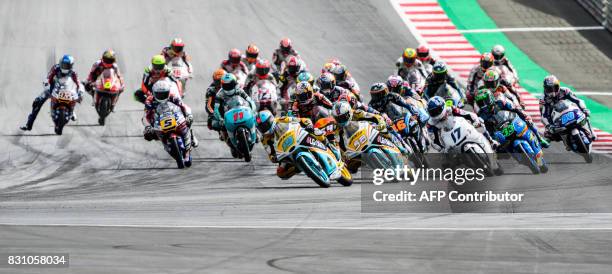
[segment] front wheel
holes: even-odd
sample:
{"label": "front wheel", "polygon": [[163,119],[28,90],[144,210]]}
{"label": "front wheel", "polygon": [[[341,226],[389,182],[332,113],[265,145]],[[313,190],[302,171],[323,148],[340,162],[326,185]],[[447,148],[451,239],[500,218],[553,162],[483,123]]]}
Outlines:
{"label": "front wheel", "polygon": [[183,169],[185,166],[182,149],[181,151],[176,135],[172,137],[168,140],[168,144],[170,148],[170,153],[171,155],[176,161],[178,169]]}
{"label": "front wheel", "polygon": [[537,162],[532,156],[527,153],[523,146],[524,145],[519,145],[519,147],[522,158],[526,163],[528,167],[529,167],[533,174],[539,174],[540,172]]}
{"label": "front wheel", "polygon": [[578,140],[578,145],[581,149],[583,153],[583,156],[586,162],[588,163],[592,163],[593,159],[592,153],[591,152],[587,145],[585,144],[583,139],[581,135],[579,133],[577,137],[576,135],[576,139]]}
{"label": "front wheel", "polygon": [[250,134],[247,129],[240,127],[237,131],[236,135],[238,147],[239,152],[241,153],[245,160],[245,162],[250,162],[251,160],[251,156],[249,146],[249,136]]}
{"label": "front wheel", "polygon": [[353,182],[351,174],[346,167],[343,167],[341,171],[341,176],[337,181],[343,186],[350,186],[354,183]]}
{"label": "front wheel", "polygon": [[98,119],[99,125],[103,126],[105,123],[105,119],[110,113],[112,106],[112,98],[108,96],[102,96],[100,99],[99,104],[97,108],[97,110],[99,117],[99,121]]}
{"label": "front wheel", "polygon": [[299,156],[296,160],[296,165],[301,170],[310,178],[321,187],[328,188],[330,185],[329,181],[323,173],[322,175],[322,169],[318,163],[314,162],[313,158],[305,156]]}

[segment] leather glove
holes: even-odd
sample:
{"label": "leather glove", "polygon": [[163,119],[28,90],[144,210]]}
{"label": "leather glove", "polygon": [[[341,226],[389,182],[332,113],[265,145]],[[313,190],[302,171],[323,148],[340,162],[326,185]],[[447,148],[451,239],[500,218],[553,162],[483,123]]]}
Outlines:
{"label": "leather glove", "polygon": [[143,132],[144,139],[147,141],[150,141],[154,139],[153,134],[154,134],[151,126],[146,126]]}
{"label": "leather glove", "polygon": [[590,110],[585,108],[584,110],[583,108],[583,111],[586,116],[586,117],[590,117]]}
{"label": "leather glove", "polygon": [[376,127],[377,130],[382,133],[386,133],[387,131],[387,125],[385,124],[378,124]]}

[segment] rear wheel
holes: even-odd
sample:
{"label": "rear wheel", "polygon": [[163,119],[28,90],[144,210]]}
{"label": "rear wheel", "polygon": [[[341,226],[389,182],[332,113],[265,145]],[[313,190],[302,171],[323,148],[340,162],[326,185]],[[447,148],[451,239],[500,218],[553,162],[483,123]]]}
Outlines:
{"label": "rear wheel", "polygon": [[251,161],[251,157],[248,139],[249,141],[249,133],[247,129],[240,127],[237,131],[237,140],[239,152],[241,153],[245,160],[245,162],[249,162]]}
{"label": "rear wheel", "polygon": [[487,176],[492,176],[494,173],[492,169],[491,161],[490,160],[488,156],[483,152],[477,152],[473,147],[468,150],[468,152],[473,155],[471,156],[472,160],[475,165],[476,168],[482,168],[484,169]]}
{"label": "rear wheel", "polygon": [[315,162],[313,162],[313,159],[305,156],[301,156],[296,159],[296,164],[299,168],[301,170],[310,178],[321,187],[326,188],[330,186],[329,180],[324,180],[325,176],[322,174],[322,168]]}
{"label": "rear wheel", "polygon": [[172,137],[168,140],[168,144],[170,147],[171,151],[171,155],[175,160],[179,169],[183,169],[185,166],[182,150],[181,150],[178,142],[177,137]]}
{"label": "rear wheel", "polygon": [[55,133],[58,135],[62,135],[63,129],[66,123],[65,111],[64,109],[60,109],[58,115],[57,114],[57,119],[55,122]]}
{"label": "rear wheel", "polygon": [[540,170],[535,159],[533,159],[533,157],[526,152],[522,145],[519,145],[520,151],[521,154],[528,167],[529,167],[533,174],[539,174],[540,172]]}

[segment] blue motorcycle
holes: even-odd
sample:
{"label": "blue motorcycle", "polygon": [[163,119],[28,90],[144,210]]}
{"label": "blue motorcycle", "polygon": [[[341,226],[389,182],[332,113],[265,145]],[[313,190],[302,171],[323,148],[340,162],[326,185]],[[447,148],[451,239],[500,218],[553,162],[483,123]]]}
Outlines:
{"label": "blue motorcycle", "polygon": [[239,157],[243,157],[246,162],[251,162],[251,152],[257,140],[255,125],[256,127],[255,114],[251,106],[250,102],[239,96],[234,96],[228,103],[227,101],[224,117],[224,124],[228,134],[231,145],[236,149],[239,154]]}
{"label": "blue motorcycle", "polygon": [[538,139],[534,132],[530,129],[526,122],[521,119],[518,115],[509,111],[499,111],[494,116],[497,126],[494,133],[494,138],[499,142],[502,149],[508,152],[520,163],[529,167],[533,174],[544,173],[548,172],[548,166],[543,156],[543,152]]}
{"label": "blue motorcycle", "polygon": [[557,103],[554,107],[552,114],[552,118],[553,122],[550,127],[551,133],[560,135],[567,146],[574,152],[581,154],[587,163],[590,163],[594,160],[591,152],[592,144],[592,140],[588,137],[586,126],[588,122],[587,116],[574,104],[568,101],[564,100]]}

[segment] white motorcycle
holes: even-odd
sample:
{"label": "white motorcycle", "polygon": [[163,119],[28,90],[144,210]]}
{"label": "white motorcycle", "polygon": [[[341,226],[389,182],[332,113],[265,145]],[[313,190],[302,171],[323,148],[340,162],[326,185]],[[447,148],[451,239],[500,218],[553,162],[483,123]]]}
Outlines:
{"label": "white motorcycle", "polygon": [[277,88],[271,81],[267,80],[261,80],[257,82],[257,84],[252,86],[250,94],[252,98],[256,105],[258,112],[266,109],[272,112],[276,116],[278,105],[279,105],[278,100]]}
{"label": "white motorcycle", "polygon": [[62,135],[64,126],[73,118],[74,113],[73,113],[76,103],[79,102],[81,91],[79,91],[77,83],[74,82],[71,77],[61,77],[51,92],[51,103],[50,107],[51,111],[51,117],[55,125],[55,133],[58,135]]}
{"label": "white motorcycle", "polygon": [[450,166],[456,166],[461,163],[466,165],[471,168],[481,168],[485,170],[486,174],[490,176],[494,174],[500,175],[504,172],[499,165],[496,158],[495,153],[489,142],[482,133],[477,130],[474,126],[462,117],[449,116],[442,126],[440,133],[441,142],[443,146],[442,152],[450,155]]}
{"label": "white motorcycle", "polygon": [[169,63],[172,74],[175,78],[181,82],[182,88],[179,89],[181,97],[184,97],[184,94],[186,90],[186,85],[188,80],[192,78],[192,74],[193,73],[189,72],[188,66],[185,62],[181,57],[174,57]]}

